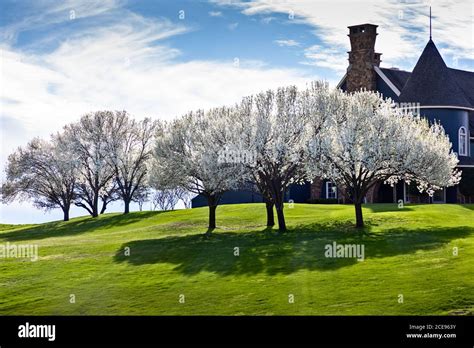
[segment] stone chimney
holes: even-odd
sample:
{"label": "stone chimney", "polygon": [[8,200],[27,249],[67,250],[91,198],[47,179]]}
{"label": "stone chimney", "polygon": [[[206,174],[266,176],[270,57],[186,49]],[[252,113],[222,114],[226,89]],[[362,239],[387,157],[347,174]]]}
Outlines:
{"label": "stone chimney", "polygon": [[347,70],[346,83],[347,92],[354,92],[362,89],[371,90],[376,90],[376,73],[373,67],[375,66],[379,66],[381,61],[380,59],[381,53],[375,53],[375,44],[377,33],[377,25],[369,24],[360,24],[362,25],[349,26],[349,35],[351,46],[351,50],[349,53],[349,66]]}

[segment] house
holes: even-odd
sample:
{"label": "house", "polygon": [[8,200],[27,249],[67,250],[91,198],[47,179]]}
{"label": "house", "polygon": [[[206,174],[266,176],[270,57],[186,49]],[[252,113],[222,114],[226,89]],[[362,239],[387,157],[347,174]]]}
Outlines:
{"label": "house", "polygon": [[[432,121],[436,120],[440,122],[448,135],[459,158],[459,169],[466,171],[474,171],[474,72],[448,68],[431,37],[425,47],[412,72],[400,70],[396,68],[384,68],[380,66],[382,53],[374,52],[378,25],[363,24],[348,27],[351,49],[348,53],[349,57],[349,65],[345,74],[338,85],[343,91],[351,92],[363,89],[380,92],[385,98],[390,98],[401,106],[415,106],[423,116]],[[433,197],[418,193],[417,188],[400,181],[394,188],[381,182],[371,188],[366,197],[366,203],[392,203],[402,201],[408,203],[464,203],[467,199],[460,191],[459,186],[446,188],[435,193]],[[303,203],[309,200],[337,200],[342,203],[350,200],[343,190],[329,181],[316,178],[313,182],[302,185],[292,185],[285,199]],[[235,191],[224,194],[222,204],[252,202],[262,202],[262,197],[246,191]],[[206,204],[198,195],[193,201],[193,207]]]}
{"label": "house", "polygon": [[[405,71],[394,68],[380,68],[381,58],[381,53],[375,53],[375,44],[377,33],[377,25],[369,24],[363,24],[349,27],[349,35],[351,46],[349,54],[349,65],[347,72],[338,85],[344,91],[351,92],[363,89],[378,91],[385,97],[390,98],[401,106],[416,107],[422,115],[432,121],[437,120],[442,124],[453,145],[453,150],[458,154],[459,162],[458,167],[462,170],[474,170],[474,72],[460,70],[447,67],[431,37],[425,47],[412,72]],[[380,183],[374,186],[367,194],[366,201],[373,203],[397,202],[401,200],[408,202],[456,203],[466,201],[458,187],[450,187],[436,192],[433,197],[419,194],[415,187],[406,185],[402,182],[393,187]],[[326,198],[338,196],[338,189],[326,181],[316,179],[312,184],[312,197]],[[342,200],[347,197],[339,189]],[[327,189],[331,189],[330,195]]]}

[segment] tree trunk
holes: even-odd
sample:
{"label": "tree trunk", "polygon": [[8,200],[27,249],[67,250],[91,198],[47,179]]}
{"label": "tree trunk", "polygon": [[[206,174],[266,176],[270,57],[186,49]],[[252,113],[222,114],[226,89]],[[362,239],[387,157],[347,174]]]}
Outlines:
{"label": "tree trunk", "polygon": [[273,209],[274,207],[274,203],[272,202],[267,201],[266,203],[267,219],[267,226],[270,227],[275,225],[274,217],[274,213]]}
{"label": "tree trunk", "polygon": [[211,229],[215,229],[216,227],[216,210],[217,206],[215,205],[210,205],[209,208],[209,224],[208,228]]}
{"label": "tree trunk", "polygon": [[69,221],[69,207],[65,208],[64,207],[63,212],[64,216],[63,221]]}
{"label": "tree trunk", "polygon": [[216,228],[216,212],[218,200],[215,195],[212,195],[208,196],[209,216],[209,221],[208,230],[206,234],[207,235],[209,236],[211,234],[212,230]]}
{"label": "tree trunk", "polygon": [[283,205],[282,203],[281,207],[276,207],[277,216],[278,222],[279,231],[281,232],[285,232],[287,230],[286,225],[283,209]]}
{"label": "tree trunk", "polygon": [[93,200],[92,213],[92,217],[97,217],[98,215],[98,202],[99,198],[98,193],[95,193]]}
{"label": "tree trunk", "polygon": [[278,227],[280,232],[284,232],[287,230],[286,225],[284,214],[284,193],[282,193],[278,195],[275,201],[275,206],[277,215],[278,223]]}
{"label": "tree trunk", "polygon": [[286,225],[284,214],[284,204],[285,190],[278,185],[273,185],[273,200],[276,210],[278,223],[278,227],[280,232],[284,232],[287,230]]}
{"label": "tree trunk", "polygon": [[125,206],[124,210],[124,214],[128,214],[130,211],[130,200],[126,199],[124,201],[124,206]]}
{"label": "tree trunk", "polygon": [[357,228],[361,228],[364,227],[363,215],[362,210],[362,206],[361,202],[356,202],[355,204],[356,222],[356,226]]}
{"label": "tree trunk", "polygon": [[100,213],[100,214],[104,214],[106,210],[107,206],[108,203],[104,200],[102,206]]}

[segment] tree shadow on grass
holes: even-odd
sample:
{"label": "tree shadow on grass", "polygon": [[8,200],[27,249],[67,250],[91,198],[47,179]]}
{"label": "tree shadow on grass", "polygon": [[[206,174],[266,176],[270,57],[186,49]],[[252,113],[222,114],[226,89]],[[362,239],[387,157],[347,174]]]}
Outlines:
{"label": "tree shadow on grass", "polygon": [[38,240],[53,237],[73,236],[103,228],[110,229],[131,224],[150,217],[163,213],[163,211],[149,211],[145,212],[135,212],[127,214],[110,214],[102,215],[96,218],[88,217],[77,219],[67,222],[61,221],[57,221],[17,230],[0,234],[0,238],[9,241]]}
{"label": "tree shadow on grass", "polygon": [[465,204],[459,205],[462,207],[469,210],[473,210],[474,212],[474,204],[472,203],[470,204]]}
{"label": "tree shadow on grass", "polygon": [[409,212],[415,210],[410,206],[404,204],[403,208],[398,208],[398,204],[392,203],[379,203],[377,204],[371,204],[363,205],[363,207],[369,209],[372,213],[393,212]]}
{"label": "tree shadow on grass", "polygon": [[[328,225],[316,224],[299,226],[281,235],[267,230],[243,233],[221,232],[214,233],[210,239],[204,240],[200,234],[133,241],[125,244],[115,253],[114,262],[126,262],[132,265],[157,264],[159,263],[175,265],[174,270],[187,275],[192,275],[205,271],[223,275],[250,275],[264,273],[271,275],[288,274],[301,270],[319,270],[328,271],[352,265],[358,262],[356,258],[325,258],[325,246],[334,242],[338,244],[363,244],[365,249],[365,259],[378,258],[414,253],[418,250],[427,250],[437,248],[455,239],[466,237],[474,232],[474,227],[438,228],[411,230],[400,228],[385,231],[381,233],[369,233],[370,226],[361,233],[355,232],[351,223]],[[126,247],[130,247],[130,255],[126,256],[124,251]],[[234,255],[237,246],[239,250],[239,256]]]}

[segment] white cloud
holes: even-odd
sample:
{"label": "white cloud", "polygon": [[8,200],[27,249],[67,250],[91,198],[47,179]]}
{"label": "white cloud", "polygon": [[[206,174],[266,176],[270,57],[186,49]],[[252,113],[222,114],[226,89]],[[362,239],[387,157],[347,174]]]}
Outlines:
{"label": "white cloud", "polygon": [[342,77],[346,71],[348,63],[346,56],[341,55],[339,51],[326,48],[319,45],[314,45],[304,50],[304,56],[308,59],[299,63],[309,65],[316,66],[330,69],[335,71]]}
{"label": "white cloud", "polygon": [[261,19],[261,22],[265,24],[270,24],[271,22],[276,20],[276,17],[265,17]]}
{"label": "white cloud", "polygon": [[238,27],[239,23],[237,22],[235,22],[230,24],[229,23],[228,28],[233,31],[234,30]]}
{"label": "white cloud", "polygon": [[294,40],[290,39],[286,40],[275,40],[274,42],[278,44],[281,47],[286,46],[291,47],[300,46],[300,43]]}
{"label": "white cloud", "polygon": [[222,12],[218,11],[212,11],[208,12],[209,16],[214,17],[221,17],[223,16]]}

